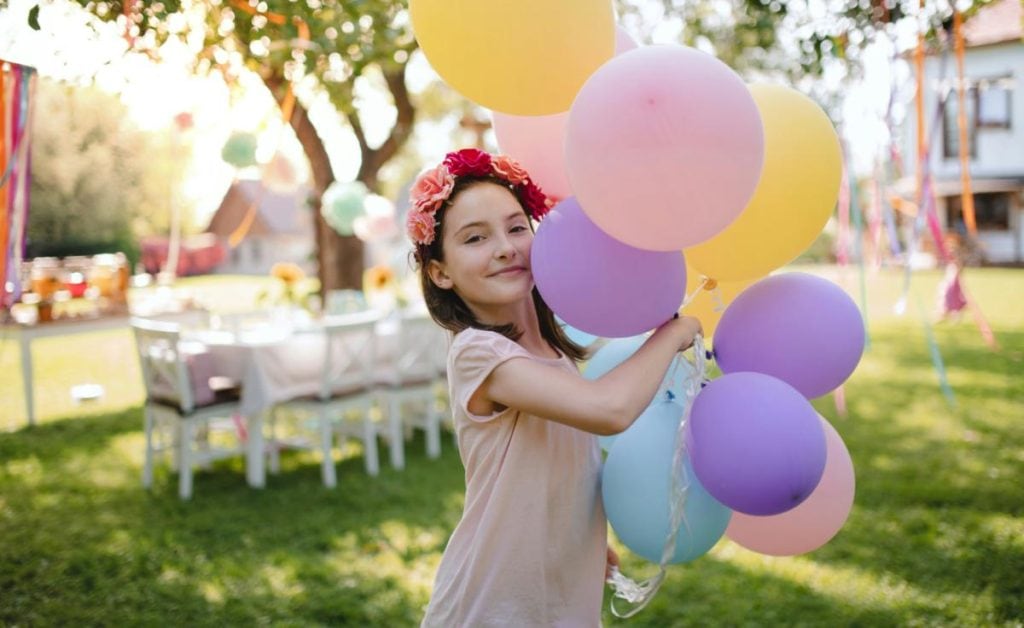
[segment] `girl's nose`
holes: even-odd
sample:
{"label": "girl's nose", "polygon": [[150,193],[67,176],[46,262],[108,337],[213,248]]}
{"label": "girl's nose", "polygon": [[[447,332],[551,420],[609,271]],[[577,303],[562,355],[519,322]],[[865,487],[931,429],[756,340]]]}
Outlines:
{"label": "girl's nose", "polygon": [[495,256],[500,259],[512,258],[516,253],[516,250],[511,241],[507,236],[499,236],[499,240],[495,252]]}

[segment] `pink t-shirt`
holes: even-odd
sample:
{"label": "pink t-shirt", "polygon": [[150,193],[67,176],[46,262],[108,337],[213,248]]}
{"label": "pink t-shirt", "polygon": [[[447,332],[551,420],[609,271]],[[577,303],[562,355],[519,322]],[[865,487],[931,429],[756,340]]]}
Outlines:
{"label": "pink t-shirt", "polygon": [[449,540],[436,577],[433,593],[423,626],[600,626],[606,555],[606,521],[600,496],[601,455],[595,435],[509,408],[484,417],[468,412],[467,402],[495,367],[512,358],[527,358],[578,374],[577,366],[568,358],[540,358],[498,333],[468,328],[455,337],[448,356],[448,380],[460,453],[466,472],[466,496],[463,516]]}

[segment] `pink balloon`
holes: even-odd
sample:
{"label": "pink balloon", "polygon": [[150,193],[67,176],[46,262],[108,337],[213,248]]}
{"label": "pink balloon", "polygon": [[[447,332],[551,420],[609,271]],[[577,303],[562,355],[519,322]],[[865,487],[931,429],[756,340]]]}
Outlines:
{"label": "pink balloon", "polygon": [[492,123],[500,150],[518,160],[526,169],[535,183],[541,187],[546,194],[562,199],[573,195],[565,172],[563,142],[568,113],[562,113],[546,116],[516,116],[493,111]]}
{"label": "pink balloon", "polygon": [[572,105],[566,129],[566,169],[572,189],[592,220],[608,234],[635,247],[661,251],[678,250],[709,239],[733,221],[747,205],[759,181],[764,157],[763,129],[758,109],[746,85],[734,71],[713,56],[682,46],[648,46],[631,50],[608,61],[587,80]]}
{"label": "pink balloon", "polygon": [[637,43],[629,33],[619,25],[616,25],[616,39],[615,56],[638,47]]}
{"label": "pink balloon", "polygon": [[812,551],[822,546],[835,536],[848,518],[854,500],[855,488],[854,470],[849,453],[839,434],[829,422],[821,418],[826,437],[826,463],[822,479],[808,498],[792,510],[774,516],[755,516],[734,512],[726,533],[729,538],[745,548],[764,554],[778,556],[791,556]]}
{"label": "pink balloon", "polygon": [[[544,116],[517,116],[494,111],[492,115],[492,124],[500,151],[520,161],[532,178],[548,195],[563,199],[573,195],[565,170],[564,153],[564,139],[568,112]],[[637,43],[622,27],[616,25],[616,55],[637,48]]]}

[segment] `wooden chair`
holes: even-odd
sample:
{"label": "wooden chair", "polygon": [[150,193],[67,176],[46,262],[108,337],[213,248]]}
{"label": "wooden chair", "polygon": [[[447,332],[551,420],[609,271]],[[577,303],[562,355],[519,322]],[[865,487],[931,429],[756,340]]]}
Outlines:
{"label": "wooden chair", "polygon": [[[324,323],[324,346],[320,390],[316,397],[292,399],[274,408],[275,417],[279,409],[287,409],[314,416],[317,425],[318,441],[311,443],[300,440],[288,441],[277,438],[276,419],[272,417],[269,441],[271,456],[270,467],[273,472],[279,467],[278,452],[283,446],[320,450],[323,482],[328,488],[336,486],[336,472],[332,452],[335,437],[360,439],[363,444],[365,469],[370,476],[379,474],[379,461],[377,444],[378,430],[371,413],[374,400],[374,378],[377,351],[375,327],[380,317],[375,311],[327,318]],[[357,421],[350,420],[349,416],[357,412],[359,417]]]}
{"label": "wooden chair", "polygon": [[413,428],[420,428],[426,432],[426,451],[429,458],[437,458],[440,454],[440,431],[443,410],[439,407],[439,389],[445,381],[445,366],[449,340],[448,333],[440,327],[425,313],[416,311],[400,313],[397,352],[392,361],[378,370],[381,404],[386,413],[392,465],[396,468],[404,468],[404,442],[406,433],[411,434]]}
{"label": "wooden chair", "polygon": [[[144,410],[145,450],[143,484],[147,489],[152,486],[155,455],[168,450],[172,451],[172,466],[176,468],[179,476],[179,497],[189,500],[193,491],[193,467],[206,466],[215,460],[244,454],[244,445],[238,437],[238,390],[230,387],[220,387],[216,384],[223,379],[201,367],[201,345],[182,342],[178,324],[133,318],[131,324],[135,337],[147,397]],[[225,432],[236,444],[230,447],[211,445],[211,432]],[[167,432],[171,433],[170,444],[165,437]]]}

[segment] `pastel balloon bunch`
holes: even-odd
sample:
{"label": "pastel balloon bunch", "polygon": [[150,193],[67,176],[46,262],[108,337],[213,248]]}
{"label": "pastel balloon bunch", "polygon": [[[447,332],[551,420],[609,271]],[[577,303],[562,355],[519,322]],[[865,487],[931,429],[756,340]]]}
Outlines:
{"label": "pastel balloon bunch", "polygon": [[[792,274],[755,281],[796,258],[819,234],[835,206],[842,168],[839,142],[828,116],[812,101],[790,87],[746,84],[732,69],[711,55],[683,46],[637,46],[615,23],[610,0],[520,0],[516,2],[454,2],[450,0],[410,0],[410,15],[418,43],[435,70],[457,91],[491,110],[500,149],[520,161],[548,194],[562,199],[539,225],[532,249],[532,268],[538,290],[568,329],[591,342],[596,337],[613,339],[595,354],[584,376],[596,378],[635,352],[646,333],[678,312],[689,290],[688,308],[715,338],[715,356],[725,375],[707,383],[701,369],[669,370],[660,395],[627,432],[602,444],[609,449],[603,483],[605,508],[615,532],[631,550],[655,562],[684,562],[706,553],[725,532],[739,543],[766,553],[801,553],[826,542],[843,523],[852,503],[853,469],[841,439],[807,401],[838,386],[853,372],[863,349],[863,323],[853,302],[832,283],[807,275]],[[670,526],[670,511],[683,517],[683,526]],[[667,547],[677,527],[675,551]]]}

